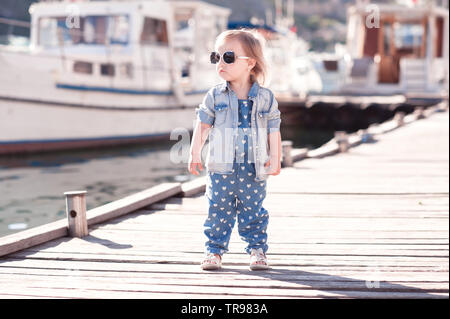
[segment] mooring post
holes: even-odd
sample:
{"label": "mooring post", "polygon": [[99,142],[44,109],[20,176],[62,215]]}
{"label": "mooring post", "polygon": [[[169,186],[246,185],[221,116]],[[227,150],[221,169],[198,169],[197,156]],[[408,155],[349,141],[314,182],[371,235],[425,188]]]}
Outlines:
{"label": "mooring post", "polygon": [[348,135],[347,134],[345,131],[336,131],[335,134],[335,140],[339,147],[340,152],[347,152],[347,151],[349,147]]}
{"label": "mooring post", "polygon": [[449,99],[445,100],[438,104],[438,112],[446,112],[448,110],[449,106],[449,104],[448,100]]}
{"label": "mooring post", "polygon": [[398,126],[403,126],[404,124],[404,122],[405,112],[399,111],[395,113],[394,117],[394,121],[396,121]]}
{"label": "mooring post", "polygon": [[416,115],[416,119],[421,119],[425,118],[424,111],[424,107],[418,107],[415,109],[413,114],[415,114]]}
{"label": "mooring post", "polygon": [[80,238],[88,235],[88,228],[86,214],[86,191],[71,191],[63,193],[66,197],[66,212],[68,220],[69,236],[72,237],[78,237]]}
{"label": "mooring post", "polygon": [[289,140],[283,140],[282,143],[283,164],[284,167],[291,167],[293,166],[293,162],[291,153],[293,142]]}

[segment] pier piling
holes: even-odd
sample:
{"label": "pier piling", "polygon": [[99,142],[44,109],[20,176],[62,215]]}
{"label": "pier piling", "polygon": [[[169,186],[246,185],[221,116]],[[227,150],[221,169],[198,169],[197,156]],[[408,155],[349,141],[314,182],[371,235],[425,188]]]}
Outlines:
{"label": "pier piling", "polygon": [[86,191],[71,191],[63,193],[66,197],[66,212],[68,220],[69,236],[81,238],[88,235],[88,225],[86,215]]}
{"label": "pier piling", "polygon": [[349,147],[348,135],[347,134],[345,131],[336,131],[335,134],[334,138],[339,147],[339,151],[342,152],[347,152],[347,151]]}
{"label": "pier piling", "polygon": [[292,154],[291,154],[293,142],[289,140],[285,140],[283,141],[282,142],[282,152],[283,160],[282,160],[284,168],[285,167],[292,167],[293,163]]}
{"label": "pier piling", "polygon": [[398,126],[400,126],[404,125],[404,122],[405,112],[398,111],[400,112],[396,112],[394,116],[394,120],[396,121]]}

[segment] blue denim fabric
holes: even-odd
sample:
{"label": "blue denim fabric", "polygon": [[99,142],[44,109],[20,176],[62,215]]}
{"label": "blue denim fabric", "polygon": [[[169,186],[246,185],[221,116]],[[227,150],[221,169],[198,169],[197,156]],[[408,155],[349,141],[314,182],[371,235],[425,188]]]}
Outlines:
{"label": "blue denim fabric", "polygon": [[250,116],[251,130],[248,132],[242,132],[238,125],[238,119],[239,107],[237,95],[231,88],[230,83],[226,81],[211,88],[204,97],[203,101],[196,110],[197,120],[214,126],[210,131],[208,156],[206,162],[206,167],[209,172],[225,174],[232,174],[233,165],[235,158],[235,151],[238,136],[245,134],[251,136],[252,149],[253,155],[250,159],[255,162],[256,178],[257,181],[262,181],[268,179],[264,165],[269,159],[268,133],[279,131],[281,120],[277,102],[273,94],[269,89],[262,87],[256,82],[254,82],[248,94],[248,98],[251,102],[253,106]]}
{"label": "blue denim fabric", "polygon": [[[261,206],[266,195],[266,181],[256,181],[255,164],[250,160],[253,154],[249,135],[239,136],[237,140],[236,155],[231,175],[208,172],[206,185],[207,189],[205,193],[209,203],[208,217],[204,224],[204,232],[208,239],[205,245],[207,253],[223,254],[228,251],[229,240],[237,216],[238,222],[238,230],[241,238],[247,242],[246,252],[250,254],[252,249],[262,248],[265,253],[268,249],[266,232],[269,218],[268,211]],[[238,127],[245,131],[251,128],[250,117],[253,103],[249,100],[239,100]]]}
{"label": "blue denim fabric", "polygon": [[246,252],[250,254],[252,248],[257,249],[261,247],[265,253],[268,249],[267,240],[267,229],[269,217],[269,212],[261,205],[266,196],[266,181],[255,181],[255,175],[254,166],[245,162],[241,164],[234,162],[232,172],[232,174],[224,174],[208,172],[207,178],[205,195],[208,200],[208,216],[204,224],[204,233],[207,238],[205,245],[206,252],[222,255],[228,251],[228,246],[232,230],[235,224],[237,217],[238,221],[238,231],[242,239],[247,242]]}

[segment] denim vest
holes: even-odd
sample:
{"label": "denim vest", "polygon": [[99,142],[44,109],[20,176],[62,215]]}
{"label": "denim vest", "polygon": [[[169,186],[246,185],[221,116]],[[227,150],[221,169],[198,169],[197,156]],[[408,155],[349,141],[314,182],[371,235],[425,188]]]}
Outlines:
{"label": "denim vest", "polygon": [[[224,174],[232,174],[233,164],[238,133],[238,97],[231,88],[230,83],[226,81],[211,88],[206,94],[201,104],[195,110],[199,121],[212,125],[209,136],[209,148],[206,162],[206,166],[209,172]],[[256,181],[264,181],[270,176],[266,172],[264,165],[269,159],[268,133],[279,131],[281,120],[277,102],[272,92],[267,88],[262,87],[256,82],[254,82],[248,94],[248,99],[253,101],[251,116],[251,129],[245,134],[251,134],[253,157],[255,160]]]}

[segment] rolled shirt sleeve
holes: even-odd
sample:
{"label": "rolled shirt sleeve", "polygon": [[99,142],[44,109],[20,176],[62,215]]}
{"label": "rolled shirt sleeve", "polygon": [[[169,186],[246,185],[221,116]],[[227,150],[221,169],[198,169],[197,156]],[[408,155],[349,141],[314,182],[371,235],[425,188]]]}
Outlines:
{"label": "rolled shirt sleeve", "polygon": [[204,123],[211,125],[213,125],[215,117],[214,104],[213,88],[206,93],[206,94],[201,104],[195,109],[197,117],[198,120]]}
{"label": "rolled shirt sleeve", "polygon": [[280,130],[281,118],[281,113],[278,108],[278,103],[273,93],[271,92],[272,99],[271,101],[271,105],[269,109],[268,122],[267,126],[269,134]]}

